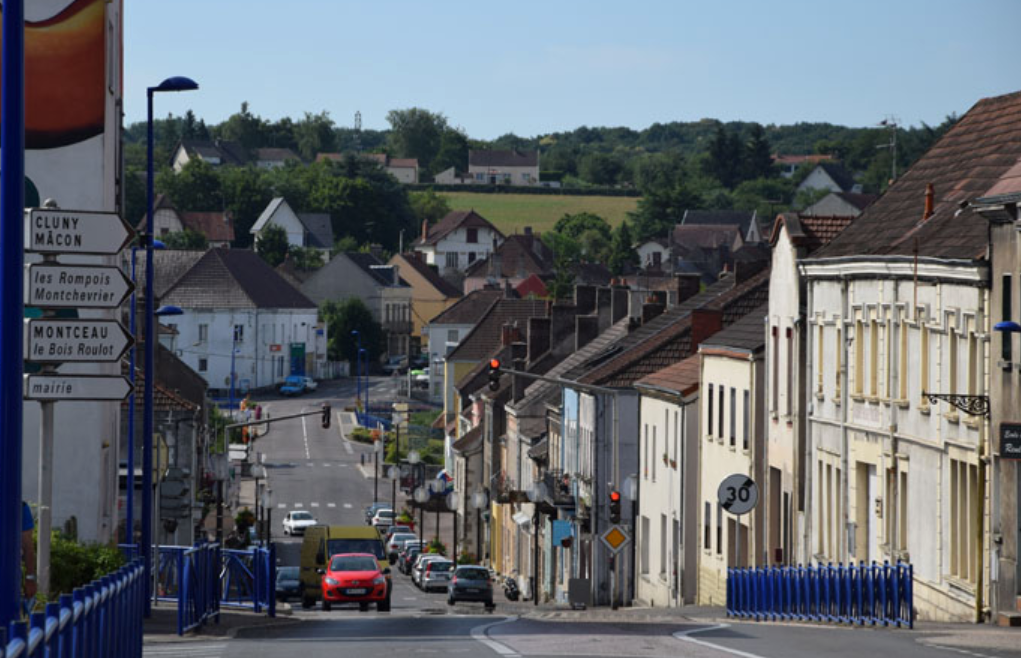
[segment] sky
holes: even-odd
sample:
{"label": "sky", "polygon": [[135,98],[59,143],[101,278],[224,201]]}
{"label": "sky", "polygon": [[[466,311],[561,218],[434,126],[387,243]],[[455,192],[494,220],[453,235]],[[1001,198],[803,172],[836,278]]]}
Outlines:
{"label": "sky", "polygon": [[360,110],[363,128],[386,129],[388,110],[419,107],[440,113],[474,139],[492,139],[507,133],[530,137],[587,126],[624,126],[639,130],[657,122],[714,119],[755,121],[765,125],[820,121],[861,128],[892,117],[902,126],[939,125],[949,113],[963,114],[979,99],[1021,90],[1021,0],[632,0],[625,2],[566,0],[484,2],[387,0],[125,0],[124,66],[125,122],[145,121],[145,89],[172,75],[187,75],[201,84],[197,92],[157,95],[155,116],[180,115],[190,108],[209,124],[221,122],[247,101],[251,112],[269,120],[327,111],[338,126],[351,126]]}

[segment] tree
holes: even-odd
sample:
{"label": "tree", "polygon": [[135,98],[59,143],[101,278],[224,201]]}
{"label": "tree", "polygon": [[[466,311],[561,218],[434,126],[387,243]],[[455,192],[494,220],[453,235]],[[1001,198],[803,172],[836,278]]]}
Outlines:
{"label": "tree", "polygon": [[683,219],[684,211],[688,209],[699,209],[703,207],[704,201],[698,193],[689,188],[685,181],[678,181],[674,186],[668,189],[651,192],[639,199],[636,211],[630,214],[635,230],[634,239],[640,243],[652,237],[664,236]]}
{"label": "tree", "polygon": [[359,243],[350,235],[344,236],[335,241],[333,248],[331,250],[331,257],[343,252],[355,252],[359,250]]}
{"label": "tree", "polygon": [[614,234],[607,265],[615,276],[627,274],[634,270],[640,263],[639,256],[636,250],[626,219]]}
{"label": "tree", "polygon": [[272,267],[276,267],[283,262],[287,254],[289,245],[286,232],[283,227],[272,224],[263,229],[261,235],[256,243],[256,250],[259,256]]}
{"label": "tree", "polygon": [[744,152],[742,178],[747,181],[759,178],[767,178],[773,175],[772,157],[771,148],[762,126],[757,123],[753,123],[750,130],[750,135],[744,146]]}
{"label": "tree", "polygon": [[610,186],[617,184],[623,170],[622,164],[618,158],[610,154],[604,153],[592,153],[582,158],[578,168],[579,176],[593,185]]}
{"label": "tree", "polygon": [[326,110],[317,114],[305,112],[303,119],[294,124],[293,130],[294,138],[299,154],[306,161],[312,161],[319,152],[331,152],[335,150],[336,137],[334,133],[334,123]]}
{"label": "tree", "polygon": [[320,268],[324,265],[324,259],[322,251],[316,248],[306,247],[290,246],[286,254],[296,269],[308,271],[316,270]]}
{"label": "tree", "polygon": [[327,349],[329,359],[337,361],[345,360],[356,364],[358,342],[351,332],[358,331],[362,348],[367,350],[370,361],[378,360],[385,348],[385,338],[381,325],[374,319],[370,310],[360,298],[350,298],[342,302],[330,301],[324,302],[320,308],[320,319],[327,323],[328,342]]}
{"label": "tree", "polygon": [[426,220],[430,224],[434,224],[452,211],[447,197],[439,194],[431,189],[409,193],[409,204],[418,224]]}
{"label": "tree", "polygon": [[468,165],[469,144],[467,136],[459,129],[447,129],[442,133],[439,148],[431,167],[431,171],[433,175],[452,167],[459,171],[467,171]]}
{"label": "tree", "polygon": [[205,235],[199,232],[189,229],[184,229],[183,231],[171,233],[161,238],[167,249],[176,250],[206,250],[208,247],[208,241]]}
{"label": "tree", "polygon": [[[275,195],[272,187],[270,175],[252,165],[241,167],[225,167],[218,171],[221,186],[222,200],[225,209],[231,212],[235,237],[233,246],[246,248],[250,246],[253,238],[250,231],[263,211]],[[294,201],[288,197],[289,203]]]}
{"label": "tree", "polygon": [[156,176],[155,187],[157,191],[167,195],[179,211],[209,211],[223,209],[223,201],[219,176],[209,163],[199,158],[191,159],[177,174],[171,168],[165,168]]}
{"label": "tree", "polygon": [[241,108],[239,112],[231,115],[225,122],[219,125],[215,131],[222,139],[239,142],[244,148],[250,151],[260,147],[267,143],[268,123],[262,118],[252,114],[249,110],[249,105],[247,101],[241,103]]}
{"label": "tree", "polygon": [[583,233],[589,230],[594,230],[598,232],[609,242],[612,230],[608,222],[600,216],[590,212],[581,212],[572,214],[564,214],[555,224],[553,230],[558,233],[562,234],[573,240],[578,240]]}
{"label": "tree", "polygon": [[553,300],[569,298],[573,291],[574,276],[573,269],[580,259],[580,248],[577,241],[566,235],[552,230],[543,236],[543,240],[550,248],[554,256],[554,278],[547,287]]}
{"label": "tree", "polygon": [[432,163],[440,149],[442,137],[448,126],[446,117],[439,113],[434,113],[424,109],[414,107],[407,109],[390,111],[387,115],[391,130],[388,140],[391,153],[399,157],[417,158],[420,168],[432,172]]}

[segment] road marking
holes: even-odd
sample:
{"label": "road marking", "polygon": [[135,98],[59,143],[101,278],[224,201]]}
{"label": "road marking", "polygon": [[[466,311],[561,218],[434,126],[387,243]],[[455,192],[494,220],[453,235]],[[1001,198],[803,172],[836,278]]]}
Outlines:
{"label": "road marking", "polygon": [[336,506],[336,504],[331,502],[332,503],[328,503],[327,506],[329,508],[335,508]]}
{"label": "road marking", "polygon": [[471,629],[470,633],[472,638],[486,646],[500,655],[510,658],[519,658],[521,655],[509,647],[488,637],[488,630],[499,625],[510,623],[518,620],[517,616],[511,616],[499,621],[479,626]]}
{"label": "road marking", "polygon": [[727,628],[731,625],[723,623],[707,627],[684,631],[680,631],[673,633],[673,637],[680,640],[745,658],[763,658],[763,656],[730,648],[721,645],[690,637],[694,634]]}
{"label": "road marking", "polygon": [[304,504],[300,503],[294,503],[294,507],[297,509],[302,508]]}
{"label": "road marking", "polygon": [[978,658],[993,658],[992,656],[950,646],[940,644],[936,641],[919,640],[919,644],[929,647],[951,651]]}
{"label": "road marking", "polygon": [[312,502],[311,504],[310,502],[310,507],[314,508],[318,508],[319,507],[319,503],[317,502]]}
{"label": "road marking", "polygon": [[353,505],[350,503],[344,503],[343,506],[345,509],[349,509],[353,508]]}
{"label": "road marking", "polygon": [[286,504],[284,503],[278,503],[277,507],[279,508],[277,509],[286,509]]}
{"label": "road marking", "polygon": [[[308,441],[308,437],[305,419],[307,417],[303,416],[301,418],[304,443],[306,455],[306,459],[310,459],[310,454]],[[302,410],[305,411],[305,409]]]}
{"label": "road marking", "polygon": [[144,645],[143,650],[143,656],[154,658],[164,656],[187,656],[193,658],[218,658],[227,647],[224,643],[211,644],[192,644],[179,642],[154,645]]}
{"label": "road marking", "polygon": [[332,466],[331,463],[323,463],[323,466],[328,468]]}

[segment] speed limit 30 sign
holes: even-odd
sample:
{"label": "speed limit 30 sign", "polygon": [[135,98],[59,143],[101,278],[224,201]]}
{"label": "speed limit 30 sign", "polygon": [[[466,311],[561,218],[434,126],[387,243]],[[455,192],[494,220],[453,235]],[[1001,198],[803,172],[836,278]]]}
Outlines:
{"label": "speed limit 30 sign", "polygon": [[725,511],[735,515],[742,515],[750,511],[756,506],[759,494],[757,484],[749,477],[742,474],[734,474],[725,478],[718,488],[718,502]]}

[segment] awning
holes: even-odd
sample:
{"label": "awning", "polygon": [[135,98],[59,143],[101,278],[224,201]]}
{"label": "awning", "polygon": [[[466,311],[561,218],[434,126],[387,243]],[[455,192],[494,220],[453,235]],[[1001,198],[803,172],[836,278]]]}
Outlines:
{"label": "awning", "polygon": [[523,512],[518,512],[512,515],[512,519],[517,525],[521,526],[525,526],[531,524],[531,516]]}
{"label": "awning", "polygon": [[536,460],[546,459],[548,456],[548,439],[544,437],[534,445],[527,451],[529,458]]}

